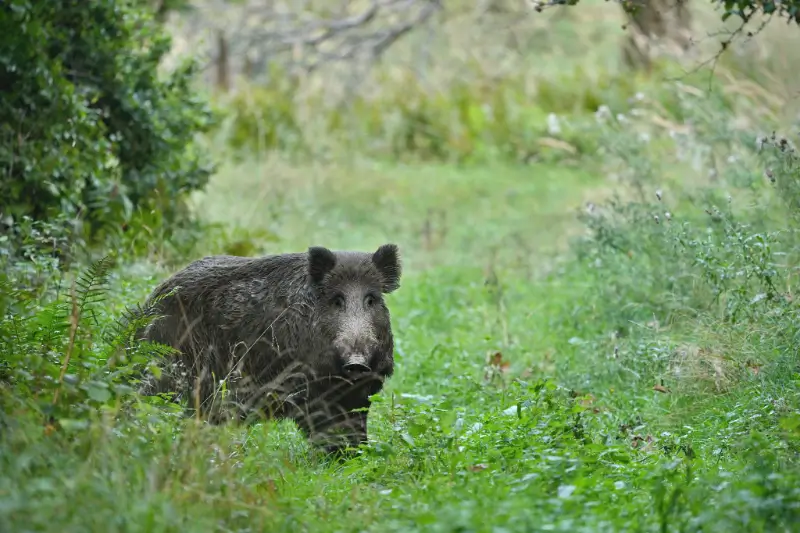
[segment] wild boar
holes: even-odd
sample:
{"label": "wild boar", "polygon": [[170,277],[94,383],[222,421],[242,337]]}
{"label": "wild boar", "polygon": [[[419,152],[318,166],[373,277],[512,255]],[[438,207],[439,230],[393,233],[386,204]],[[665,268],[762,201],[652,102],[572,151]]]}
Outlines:
{"label": "wild boar", "polygon": [[253,258],[233,256],[212,256],[195,261],[159,285],[147,300],[159,317],[142,330],[140,338],[170,346],[178,352],[159,379],[147,380],[141,390],[144,395],[176,391],[213,423],[221,423],[232,416],[244,421],[254,414],[269,418],[292,418],[311,441],[324,445],[327,451],[337,451],[349,445],[355,447],[367,440],[367,417],[371,395],[378,393],[394,371],[394,341],[389,311],[383,297],[400,287],[401,263],[397,245],[384,244],[373,253],[330,250],[324,247],[310,247],[306,253],[291,253]]}

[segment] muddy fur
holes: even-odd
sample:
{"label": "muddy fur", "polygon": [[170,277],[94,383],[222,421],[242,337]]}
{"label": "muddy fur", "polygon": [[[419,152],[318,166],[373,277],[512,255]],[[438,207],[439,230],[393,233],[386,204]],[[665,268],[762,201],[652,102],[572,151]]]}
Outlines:
{"label": "muddy fur", "polygon": [[388,243],[373,253],[333,251],[314,246],[305,253],[292,253],[260,257],[212,256],[195,261],[159,285],[148,298],[148,303],[163,297],[153,307],[159,317],[140,333],[138,337],[171,346],[181,353],[166,363],[160,379],[148,378],[141,389],[142,394],[175,393],[174,400],[185,399],[213,424],[234,418],[242,420],[258,417],[294,419],[307,436],[332,450],[366,441],[369,396],[378,392],[394,369],[391,318],[382,296],[399,288],[401,266],[397,246]]}

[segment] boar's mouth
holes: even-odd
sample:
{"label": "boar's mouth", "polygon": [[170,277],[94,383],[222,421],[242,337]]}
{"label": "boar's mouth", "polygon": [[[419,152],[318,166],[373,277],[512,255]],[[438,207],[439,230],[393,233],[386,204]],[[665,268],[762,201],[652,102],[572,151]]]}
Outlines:
{"label": "boar's mouth", "polygon": [[[341,375],[345,380],[351,384],[367,385],[368,390],[374,388],[376,385],[379,390],[384,378],[369,365],[369,359],[366,355],[359,353],[355,354],[351,354],[345,357],[341,369]],[[367,393],[369,395],[378,391],[371,391]]]}

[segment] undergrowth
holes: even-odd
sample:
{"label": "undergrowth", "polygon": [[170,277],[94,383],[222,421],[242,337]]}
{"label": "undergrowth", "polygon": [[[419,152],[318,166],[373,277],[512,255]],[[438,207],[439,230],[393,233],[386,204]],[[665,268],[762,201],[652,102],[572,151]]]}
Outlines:
{"label": "undergrowth", "polygon": [[[347,461],[337,461],[309,448],[290,423],[267,423],[249,427],[210,427],[155,399],[137,398],[130,385],[139,370],[165,353],[160,346],[126,344],[139,320],[124,312],[155,285],[154,271],[104,259],[55,277],[47,260],[35,258],[24,267],[50,273],[36,291],[18,291],[9,281],[2,301],[0,385],[4,410],[0,424],[0,529],[12,531],[603,531],[789,532],[800,522],[800,368],[797,351],[800,324],[796,291],[798,182],[800,175],[794,137],[770,133],[779,126],[752,98],[723,84],[715,91],[685,82],[663,82],[655,93],[632,87],[616,107],[601,94],[583,109],[570,146],[592,147],[573,152],[573,164],[607,177],[606,187],[582,191],[591,197],[578,214],[583,230],[545,276],[533,278],[512,264],[486,264],[486,258],[438,263],[404,273],[404,285],[390,300],[396,339],[397,373],[375,400],[368,443]],[[497,136],[489,145],[518,155],[520,128],[537,121],[521,115],[493,128],[455,92],[430,108],[453,119],[429,139],[403,129],[428,103],[410,98],[400,109],[408,119],[391,135],[380,120],[372,134],[384,153],[460,157],[476,153],[474,141],[461,145],[460,131]],[[287,206],[276,216],[321,217],[322,224],[379,228],[380,208],[349,209],[347,191],[333,186],[322,197]],[[481,212],[467,195],[451,205],[487,236],[527,206]],[[205,250],[255,250],[260,236],[219,230]],[[475,187],[506,187],[509,194],[537,177],[524,175],[512,183],[486,178]],[[475,244],[463,237],[431,244],[452,255]],[[411,218],[419,200],[412,190],[393,207]],[[361,200],[377,207],[384,191],[375,186]],[[553,231],[531,212],[529,232]],[[500,103],[513,96],[502,83],[491,88]],[[413,231],[399,225],[398,238],[415,243]],[[268,138],[293,143],[282,129]],[[410,257],[431,253],[410,248]]]}

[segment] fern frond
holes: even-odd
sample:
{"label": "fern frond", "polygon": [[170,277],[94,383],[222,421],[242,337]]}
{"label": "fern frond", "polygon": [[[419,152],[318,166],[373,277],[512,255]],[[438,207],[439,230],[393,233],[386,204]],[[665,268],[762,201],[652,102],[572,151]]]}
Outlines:
{"label": "fern frond", "polygon": [[4,277],[0,277],[0,320],[4,319],[11,306],[11,302],[18,301],[18,291],[8,279]]}
{"label": "fern frond", "polygon": [[109,325],[103,335],[103,340],[107,345],[117,347],[130,342],[132,335],[149,325],[156,316],[155,308],[149,305],[134,304],[122,311],[121,316]]}
{"label": "fern frond", "polygon": [[108,289],[108,280],[110,272],[116,263],[111,256],[106,256],[91,264],[75,281],[75,294],[70,290],[64,290],[63,283],[59,290],[59,296],[54,303],[46,307],[43,312],[39,313],[37,318],[40,322],[37,335],[41,342],[43,347],[50,347],[63,340],[69,328],[70,318],[74,313],[80,324],[84,319],[84,314],[93,305],[102,302]]}
{"label": "fern frond", "polygon": [[109,327],[104,336],[104,341],[109,345],[118,347],[131,341],[131,336],[147,327],[156,318],[158,318],[158,304],[167,297],[171,296],[176,292],[177,288],[151,299],[142,304],[135,304],[125,309],[119,319],[115,320]]}
{"label": "fern frond", "polygon": [[64,340],[69,327],[68,317],[70,313],[70,306],[65,302],[61,301],[57,301],[43,309],[30,319],[39,323],[35,331],[37,332],[36,336],[40,342],[43,349],[45,350]]}
{"label": "fern frond", "polygon": [[107,292],[109,275],[115,264],[114,258],[110,256],[106,256],[91,264],[87,270],[76,280],[77,292],[76,296],[79,316],[83,314],[87,307],[103,301]]}

